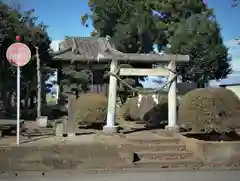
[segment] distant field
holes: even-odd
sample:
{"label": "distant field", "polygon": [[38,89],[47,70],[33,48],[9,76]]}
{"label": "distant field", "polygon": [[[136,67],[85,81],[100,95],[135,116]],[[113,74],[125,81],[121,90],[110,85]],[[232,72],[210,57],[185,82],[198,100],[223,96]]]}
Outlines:
{"label": "distant field", "polygon": [[47,103],[50,105],[56,104],[56,100],[57,101],[56,97],[51,95],[52,94],[47,94],[47,98],[45,99],[47,99]]}

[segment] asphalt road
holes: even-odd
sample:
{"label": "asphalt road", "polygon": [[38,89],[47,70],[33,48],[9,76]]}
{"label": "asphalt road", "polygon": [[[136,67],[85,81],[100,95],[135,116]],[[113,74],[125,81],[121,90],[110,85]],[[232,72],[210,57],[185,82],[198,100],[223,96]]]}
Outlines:
{"label": "asphalt road", "polygon": [[132,181],[136,180],[141,181],[240,181],[240,171],[186,171],[176,172],[170,171],[172,172],[151,172],[129,173],[115,173],[83,174],[73,173],[69,174],[55,173],[43,175],[39,174],[32,175],[30,174],[22,174],[17,176],[13,175],[4,177],[0,176],[0,181],[16,180],[17,181],[51,181],[55,180],[62,181],[105,181]]}

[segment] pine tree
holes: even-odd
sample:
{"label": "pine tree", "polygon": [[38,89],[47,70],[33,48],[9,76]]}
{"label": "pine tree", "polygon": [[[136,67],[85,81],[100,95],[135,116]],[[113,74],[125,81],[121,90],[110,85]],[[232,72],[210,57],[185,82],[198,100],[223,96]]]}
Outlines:
{"label": "pine tree", "polygon": [[77,98],[81,92],[85,92],[89,90],[89,86],[91,82],[92,76],[92,74],[90,70],[88,70],[76,71],[76,70],[75,66],[71,65],[67,66],[65,66],[62,70],[61,80],[60,84],[63,88],[62,94],[63,98],[67,98],[69,95],[73,95]]}

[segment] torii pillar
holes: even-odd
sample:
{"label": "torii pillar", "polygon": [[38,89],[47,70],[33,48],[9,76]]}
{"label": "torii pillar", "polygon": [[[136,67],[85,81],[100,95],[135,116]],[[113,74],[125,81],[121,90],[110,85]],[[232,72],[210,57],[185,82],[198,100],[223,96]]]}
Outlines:
{"label": "torii pillar", "polygon": [[170,62],[168,66],[169,72],[169,76],[168,81],[172,81],[171,82],[169,86],[168,97],[168,124],[165,128],[165,129],[168,133],[172,134],[180,132],[180,128],[178,124],[177,123],[177,90],[176,83],[177,85],[176,68],[176,61],[174,60]]}
{"label": "torii pillar", "polygon": [[[107,119],[106,124],[103,128],[103,132],[108,134],[117,133],[118,130],[116,124],[116,109],[117,91],[117,78],[111,75],[110,74],[109,87],[108,100],[108,104]],[[118,60],[113,59],[111,62],[110,68],[110,72],[114,72],[113,73],[117,70],[118,66]]]}

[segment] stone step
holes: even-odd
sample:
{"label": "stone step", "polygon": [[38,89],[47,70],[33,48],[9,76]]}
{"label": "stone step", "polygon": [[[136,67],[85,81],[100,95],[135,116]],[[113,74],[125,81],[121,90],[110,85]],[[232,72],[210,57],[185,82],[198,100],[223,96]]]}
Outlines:
{"label": "stone step", "polygon": [[186,150],[186,145],[184,144],[177,143],[179,144],[177,144],[171,143],[167,144],[134,144],[134,149],[135,147],[136,151],[140,150],[143,151],[147,151],[145,150],[150,151],[148,150],[155,151],[182,151]]}
{"label": "stone step", "polygon": [[173,143],[180,143],[180,140],[176,138],[168,137],[162,137],[164,136],[157,138],[152,139],[154,138],[145,139],[147,138],[143,139],[131,139],[130,141],[134,144],[158,144]]}
{"label": "stone step", "polygon": [[203,162],[193,157],[188,158],[179,160],[161,160],[143,159],[139,161],[132,163],[137,167],[146,167],[151,168],[149,167],[160,168],[194,168],[198,168],[204,166]]}
{"label": "stone step", "polygon": [[193,154],[192,152],[184,151],[168,151],[170,150],[164,151],[157,151],[145,150],[147,151],[143,151],[135,152],[142,161],[142,159],[146,159],[163,160],[176,160],[185,159],[190,157],[194,155]]}

